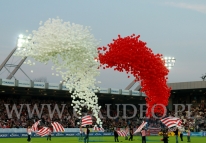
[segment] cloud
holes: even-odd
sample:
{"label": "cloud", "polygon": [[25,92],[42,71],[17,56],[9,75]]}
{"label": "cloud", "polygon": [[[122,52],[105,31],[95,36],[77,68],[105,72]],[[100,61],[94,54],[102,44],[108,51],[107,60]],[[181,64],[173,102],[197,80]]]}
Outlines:
{"label": "cloud", "polygon": [[198,12],[205,13],[206,15],[206,5],[196,4],[181,3],[167,2],[166,3],[166,4],[172,6],[181,8],[193,10]]}

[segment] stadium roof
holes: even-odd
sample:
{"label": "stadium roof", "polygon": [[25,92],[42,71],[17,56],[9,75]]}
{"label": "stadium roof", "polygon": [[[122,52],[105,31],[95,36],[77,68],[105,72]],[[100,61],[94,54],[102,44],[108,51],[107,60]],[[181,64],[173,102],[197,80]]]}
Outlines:
{"label": "stadium roof", "polygon": [[[15,96],[16,95],[32,97],[32,96],[51,97],[59,97],[57,98],[66,97],[71,98],[71,92],[65,85],[53,83],[36,82],[30,81],[11,80],[5,79],[0,79],[0,95],[6,96],[9,95]],[[109,103],[108,101],[119,103],[135,104],[140,103],[144,104],[146,102],[143,99],[145,95],[139,91],[127,90],[108,88],[100,88],[100,90],[96,93],[99,99],[103,102]]]}
{"label": "stadium roof", "polygon": [[[14,94],[27,95],[54,96],[63,97],[67,96],[70,97],[71,95],[72,90],[71,92],[65,85],[54,83],[46,83],[40,82],[26,81],[16,80],[0,79],[0,93]],[[195,95],[201,94],[206,94],[206,81],[196,81],[192,82],[186,82],[172,83],[168,83],[168,86],[172,88],[171,95],[184,94],[188,94],[195,93]],[[146,95],[140,91],[132,90],[117,89],[111,88],[100,88],[100,90],[96,93],[100,99],[109,99],[107,100],[116,99],[125,100],[125,98],[134,98],[139,97],[139,98],[136,99],[143,99],[141,97],[145,97]]]}
{"label": "stadium roof", "polygon": [[172,88],[172,90],[180,90],[185,89],[183,90],[188,89],[199,89],[206,88],[206,81],[195,81],[191,82],[184,82],[172,83],[168,83],[168,86]]}

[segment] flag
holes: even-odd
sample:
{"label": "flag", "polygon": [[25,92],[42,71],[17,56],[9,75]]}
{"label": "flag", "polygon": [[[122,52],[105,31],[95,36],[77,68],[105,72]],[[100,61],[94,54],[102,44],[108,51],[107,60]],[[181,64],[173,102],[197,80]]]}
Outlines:
{"label": "flag", "polygon": [[177,127],[180,127],[182,124],[182,120],[180,119],[177,124]]}
{"label": "flag", "polygon": [[138,133],[136,132],[141,132],[142,128],[147,124],[147,122],[143,122],[137,129],[133,134]]}
{"label": "flag", "polygon": [[173,128],[170,128],[169,127],[168,132],[172,132],[176,131],[177,127],[171,127]]}
{"label": "flag", "polygon": [[38,132],[35,133],[37,134],[41,136],[41,137],[44,136],[48,135],[50,131],[48,130],[51,130],[47,127],[45,127],[41,128]]}
{"label": "flag", "polygon": [[117,131],[117,132],[119,136],[123,136],[123,137],[127,136],[127,133],[123,130],[119,130],[121,131]]}
{"label": "flag", "polygon": [[34,132],[38,131],[38,126],[41,120],[40,120],[36,122],[32,125],[32,131]]}
{"label": "flag", "polygon": [[100,127],[94,126],[93,130],[95,131],[99,131],[104,132],[104,128]]}
{"label": "flag", "polygon": [[161,130],[161,128],[153,128],[149,127],[148,129],[151,135],[152,134],[158,134]]}
{"label": "flag", "polygon": [[54,131],[59,132],[64,132],[66,130],[64,128],[60,123],[56,122],[52,122],[51,124],[53,128]]}
{"label": "flag", "polygon": [[81,124],[81,126],[92,125],[92,117],[89,115],[82,117]]}
{"label": "flag", "polygon": [[174,117],[166,117],[168,118],[161,119],[161,122],[167,126],[169,128],[173,127],[174,126],[181,126],[182,122],[181,119]]}
{"label": "flag", "polygon": [[128,135],[129,133],[129,127],[126,127],[125,131]]}

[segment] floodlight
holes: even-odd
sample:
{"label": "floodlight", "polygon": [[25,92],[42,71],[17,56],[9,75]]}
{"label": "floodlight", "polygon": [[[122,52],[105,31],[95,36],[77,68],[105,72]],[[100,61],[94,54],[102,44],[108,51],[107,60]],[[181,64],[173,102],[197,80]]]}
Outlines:
{"label": "floodlight", "polygon": [[175,62],[176,59],[173,57],[164,57],[165,65],[168,69],[170,69],[174,66]]}
{"label": "floodlight", "polygon": [[17,41],[17,47],[20,48],[22,47],[24,43],[28,43],[29,41],[28,42],[29,38],[28,40],[24,35],[20,34]]}

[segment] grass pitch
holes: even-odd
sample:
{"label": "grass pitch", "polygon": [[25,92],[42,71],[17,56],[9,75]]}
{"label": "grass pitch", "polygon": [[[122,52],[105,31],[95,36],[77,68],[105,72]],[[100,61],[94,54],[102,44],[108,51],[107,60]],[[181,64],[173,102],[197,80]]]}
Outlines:
{"label": "grass pitch", "polygon": [[[46,137],[34,137],[36,138],[32,138],[32,143],[45,143],[49,142],[54,143],[82,143],[84,142],[79,142],[77,137],[52,137],[52,139],[51,141],[47,141]],[[27,143],[27,138],[1,138],[0,141],[0,143]],[[129,143],[134,142],[136,143],[141,142],[141,137],[139,136],[134,136],[134,137],[133,141],[124,140],[126,139],[123,137],[119,137],[119,142]],[[160,142],[164,143],[163,142],[159,140],[163,137],[160,136],[151,136],[147,137],[147,143],[156,143]],[[191,137],[191,142],[196,143],[206,143],[206,137]],[[114,138],[112,137],[103,137],[104,142],[109,143],[114,143]],[[170,137],[169,139],[169,143],[175,143],[175,137]],[[187,137],[184,137],[184,141],[180,141],[180,139],[179,138],[179,143],[187,143]],[[90,137],[91,140],[94,140],[94,137]],[[102,142],[92,142],[95,143],[104,143]]]}

